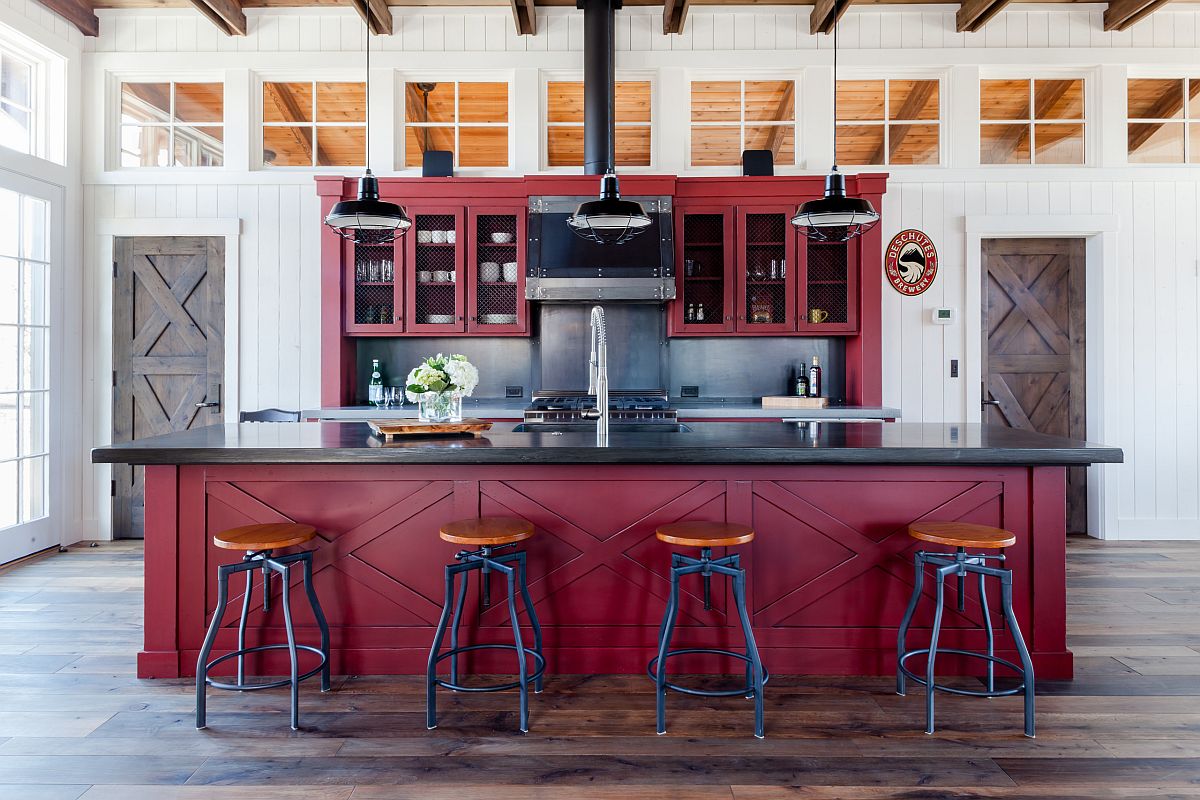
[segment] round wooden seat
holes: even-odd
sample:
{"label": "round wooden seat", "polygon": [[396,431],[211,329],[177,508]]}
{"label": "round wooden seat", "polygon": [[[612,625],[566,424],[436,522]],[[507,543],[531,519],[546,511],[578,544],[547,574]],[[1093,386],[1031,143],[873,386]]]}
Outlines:
{"label": "round wooden seat", "polygon": [[664,525],[657,529],[656,536],[660,541],[682,546],[706,548],[729,546],[747,543],[754,539],[754,531],[749,527],[723,522],[686,521]]}
{"label": "round wooden seat", "polygon": [[317,536],[315,528],[309,525],[290,523],[268,523],[247,525],[218,532],[213,536],[213,542],[217,547],[234,550],[259,551],[279,549],[308,542]]}
{"label": "round wooden seat", "polygon": [[963,522],[943,522],[931,521],[912,523],[907,530],[912,538],[927,542],[958,547],[971,547],[997,549],[1014,545],[1017,540],[1016,535],[1007,530],[978,524]]}
{"label": "round wooden seat", "polygon": [[534,526],[526,520],[503,517],[481,517],[454,521],[444,524],[439,531],[440,538],[450,543],[479,547],[505,545],[531,538],[534,534]]}

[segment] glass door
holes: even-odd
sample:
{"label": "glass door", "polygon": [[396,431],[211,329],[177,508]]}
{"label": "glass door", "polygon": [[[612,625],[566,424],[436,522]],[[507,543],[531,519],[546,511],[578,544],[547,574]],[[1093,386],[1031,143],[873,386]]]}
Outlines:
{"label": "glass door", "polygon": [[525,299],[526,235],[524,207],[514,208],[472,208],[469,217],[470,235],[467,276],[470,289],[469,300],[471,311],[467,327],[468,332],[483,335],[523,334],[527,333],[527,303]]}
{"label": "glass door", "polygon": [[345,333],[355,335],[395,335],[403,330],[401,281],[397,274],[402,244],[375,240],[387,238],[381,234],[366,234],[365,241],[358,243],[350,241],[345,242],[345,283],[350,289],[346,292]]}
{"label": "glass door", "polygon": [[737,216],[738,234],[738,309],[737,332],[742,333],[779,333],[796,331],[795,301],[796,251],[796,234],[790,223],[791,208],[751,208],[738,208]]}
{"label": "glass door", "polygon": [[702,207],[676,208],[676,235],[677,259],[676,266],[677,296],[672,306],[670,321],[671,334],[713,334],[734,332],[735,294],[732,276],[734,257],[733,213],[731,207]]}
{"label": "glass door", "polygon": [[410,208],[409,213],[414,224],[405,237],[405,281],[406,332],[411,333],[460,333],[465,331],[464,293],[465,236],[464,209],[460,207],[438,208]]}

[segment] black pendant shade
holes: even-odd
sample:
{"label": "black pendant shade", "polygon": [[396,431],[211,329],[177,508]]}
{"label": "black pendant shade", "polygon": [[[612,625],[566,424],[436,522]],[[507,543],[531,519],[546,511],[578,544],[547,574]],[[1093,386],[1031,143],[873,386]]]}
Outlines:
{"label": "black pendant shade", "polygon": [[614,173],[610,172],[602,177],[600,198],[580,204],[574,214],[566,222],[577,235],[600,244],[622,244],[642,232],[651,225],[651,220],[639,202],[620,199],[618,178]]}
{"label": "black pendant shade", "polygon": [[325,219],[325,223],[344,238],[360,243],[380,244],[389,242],[402,235],[411,227],[411,221],[400,206],[380,199],[378,181],[369,169],[360,180],[357,199],[341,201],[335,205]]}
{"label": "black pendant shade", "polygon": [[816,241],[843,242],[867,232],[878,223],[880,216],[869,201],[863,198],[846,196],[845,176],[838,172],[836,165],[826,179],[825,193],[822,198],[802,203],[790,221],[801,233]]}

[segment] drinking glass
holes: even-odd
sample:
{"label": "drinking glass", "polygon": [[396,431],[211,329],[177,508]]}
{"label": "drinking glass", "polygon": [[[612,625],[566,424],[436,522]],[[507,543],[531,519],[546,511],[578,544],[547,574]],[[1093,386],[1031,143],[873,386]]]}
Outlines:
{"label": "drinking glass", "polygon": [[394,406],[399,409],[404,405],[405,399],[404,391],[402,387],[392,386],[384,387],[384,395],[386,406]]}

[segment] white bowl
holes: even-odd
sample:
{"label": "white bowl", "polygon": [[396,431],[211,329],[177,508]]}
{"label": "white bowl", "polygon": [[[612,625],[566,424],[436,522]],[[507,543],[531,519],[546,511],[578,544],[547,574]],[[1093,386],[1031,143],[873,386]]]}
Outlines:
{"label": "white bowl", "polygon": [[483,324],[515,324],[517,321],[517,314],[503,314],[493,313],[491,314],[485,314],[480,317]]}
{"label": "white bowl", "polygon": [[432,277],[431,272],[423,270],[417,272],[417,279],[419,283],[427,283],[431,281]]}
{"label": "white bowl", "polygon": [[428,324],[452,324],[455,320],[454,315],[450,314],[431,314],[426,315],[425,322]]}
{"label": "white bowl", "polygon": [[514,234],[507,232],[493,232],[491,235],[492,242],[498,244],[508,244],[513,242],[515,238]]}
{"label": "white bowl", "polygon": [[435,230],[430,232],[432,243],[446,243],[447,241],[446,231]]}
{"label": "white bowl", "polygon": [[456,230],[449,230],[445,232],[446,242],[451,244],[456,243]]}
{"label": "white bowl", "polygon": [[434,270],[432,273],[432,278],[434,282],[445,282],[449,281],[450,272],[446,270]]}
{"label": "white bowl", "polygon": [[423,230],[416,233],[418,243],[430,243],[432,240],[432,232],[427,230]]}
{"label": "white bowl", "polygon": [[496,282],[500,280],[501,270],[500,265],[496,262],[481,262],[479,266],[479,276],[481,281],[486,282]]}
{"label": "white bowl", "polygon": [[518,277],[518,266],[517,262],[507,262],[503,264],[503,277],[504,281],[512,283],[517,281]]}

